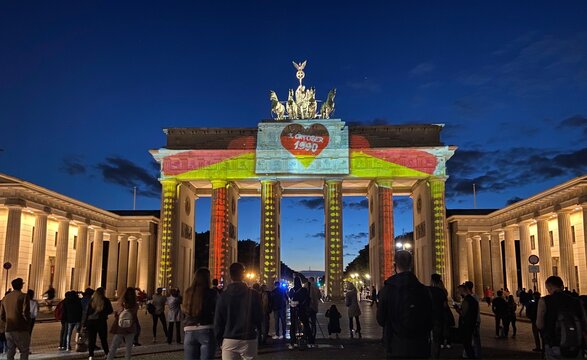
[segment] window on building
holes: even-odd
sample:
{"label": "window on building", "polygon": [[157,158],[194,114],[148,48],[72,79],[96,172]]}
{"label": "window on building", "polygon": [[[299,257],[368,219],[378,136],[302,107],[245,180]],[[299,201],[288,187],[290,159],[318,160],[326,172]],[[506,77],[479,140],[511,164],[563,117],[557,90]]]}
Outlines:
{"label": "window on building", "polygon": [[575,228],[575,226],[571,226],[572,242],[572,243],[576,243]]}
{"label": "window on building", "polygon": [[550,246],[553,247],[554,247],[554,240],[553,231],[549,231]]}
{"label": "window on building", "polygon": [[76,250],[77,246],[77,241],[78,237],[76,234],[73,239],[73,249]]}
{"label": "window on building", "polygon": [[54,245],[56,248],[57,246],[58,232],[55,232]]}
{"label": "window on building", "polygon": [[531,250],[535,250],[536,248],[535,237],[536,236],[532,235],[530,237],[531,246]]}
{"label": "window on building", "polygon": [[31,233],[31,243],[35,242],[34,241],[35,228],[33,225]]}

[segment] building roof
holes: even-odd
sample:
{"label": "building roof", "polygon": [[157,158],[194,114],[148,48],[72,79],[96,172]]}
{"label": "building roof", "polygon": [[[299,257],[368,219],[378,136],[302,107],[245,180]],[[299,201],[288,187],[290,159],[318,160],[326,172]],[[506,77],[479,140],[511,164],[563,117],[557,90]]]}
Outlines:
{"label": "building roof", "polygon": [[474,216],[487,215],[496,211],[500,209],[447,209],[446,212],[446,217],[464,215],[472,215]]}
{"label": "building roof", "polygon": [[152,216],[158,218],[160,218],[160,210],[106,210],[112,213],[116,214],[120,216]]}
{"label": "building roof", "polygon": [[[440,135],[443,125],[415,124],[411,125],[353,126],[349,126],[349,147],[354,148],[378,148],[401,147],[432,147],[445,145],[440,141]],[[179,150],[188,149],[198,150],[209,149],[226,150],[247,149],[256,150],[257,128],[168,128],[163,130],[167,136],[166,148]]]}

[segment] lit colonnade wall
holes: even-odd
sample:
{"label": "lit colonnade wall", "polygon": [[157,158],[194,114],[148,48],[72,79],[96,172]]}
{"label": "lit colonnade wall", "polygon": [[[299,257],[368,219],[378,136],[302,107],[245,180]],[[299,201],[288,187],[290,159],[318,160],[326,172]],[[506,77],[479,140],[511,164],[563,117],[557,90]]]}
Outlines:
{"label": "lit colonnade wall", "polygon": [[280,278],[280,203],[282,197],[323,197],[325,201],[325,255],[326,291],[328,296],[339,297],[343,295],[343,263],[342,200],[344,196],[366,196],[369,200],[369,241],[371,256],[370,272],[375,285],[380,289],[384,279],[392,275],[394,247],[393,216],[393,196],[419,196],[421,206],[413,225],[425,229],[415,241],[416,271],[427,279],[435,271],[446,277],[450,265],[446,256],[448,249],[444,208],[444,182],[446,178],[446,162],[457,149],[440,143],[440,125],[362,126],[348,126],[341,119],[312,119],[284,121],[267,120],[260,123],[257,128],[166,128],[167,145],[150,153],[161,166],[162,204],[161,254],[158,259],[158,285],[189,284],[194,273],[182,271],[181,257],[193,259],[192,248],[180,245],[185,240],[181,228],[193,229],[194,215],[186,216],[186,205],[201,197],[211,197],[209,263],[213,276],[224,283],[228,283],[227,268],[236,259],[237,219],[236,203],[241,196],[261,197],[261,220],[260,229],[261,255],[259,279],[270,286]]}
{"label": "lit colonnade wall", "polygon": [[[466,280],[474,281],[477,295],[482,295],[484,289],[488,287],[496,291],[507,287],[513,294],[518,288],[535,289],[546,294],[544,283],[548,276],[559,275],[570,290],[574,289],[583,294],[587,293],[587,269],[585,225],[587,221],[587,175],[569,181],[499,210],[450,210],[448,214],[449,233],[452,250],[453,280],[460,283]],[[539,256],[537,283],[533,281],[534,275],[530,270],[528,258],[532,255]]]}
{"label": "lit colonnade wall", "polygon": [[[154,284],[158,212],[111,212],[100,209],[25,181],[0,173],[0,259],[5,263],[9,262],[12,266],[9,270],[2,268],[0,275],[3,282],[8,278],[8,288],[12,279],[19,277],[24,279],[26,287],[35,291],[35,296],[39,299],[50,286],[54,286],[58,298],[62,298],[66,291],[104,286],[108,297],[116,297],[118,289],[124,289],[129,285],[153,292]],[[109,250],[104,252],[104,243]]]}

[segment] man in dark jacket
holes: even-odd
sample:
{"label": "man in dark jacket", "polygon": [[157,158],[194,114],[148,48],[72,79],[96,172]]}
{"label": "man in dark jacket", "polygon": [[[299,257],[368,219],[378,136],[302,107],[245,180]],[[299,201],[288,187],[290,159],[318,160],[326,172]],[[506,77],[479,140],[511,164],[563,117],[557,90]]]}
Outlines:
{"label": "man in dark jacket", "polygon": [[472,286],[467,283],[458,286],[458,290],[462,298],[461,306],[458,310],[460,316],[459,319],[459,332],[462,338],[464,350],[466,354],[467,358],[478,358],[479,356],[478,352],[480,347],[478,336],[479,336],[479,330],[478,326],[479,316],[479,302],[473,297]]}
{"label": "man in dark jacket", "polygon": [[214,322],[214,329],[218,342],[221,346],[223,359],[242,358],[252,359],[257,356],[257,351],[258,347],[257,340],[261,330],[263,316],[260,295],[255,291],[249,288],[244,282],[245,267],[239,263],[233,263],[229,270],[232,283],[227,286],[222,293],[216,307]]}
{"label": "man in dark jacket", "polygon": [[502,326],[504,320],[507,315],[507,303],[503,296],[503,291],[497,291],[497,296],[493,299],[492,304],[492,310],[495,316],[495,330],[497,338],[504,338],[501,332]]}
{"label": "man in dark jacket", "polygon": [[[551,276],[546,280],[545,285],[549,295],[540,299],[538,303],[536,322],[537,328],[542,332],[545,359],[574,358],[578,358],[581,350],[582,333],[587,327],[584,311],[578,299],[563,291],[563,280],[557,276]],[[572,320],[573,326],[569,326]]]}
{"label": "man in dark jacket", "polygon": [[301,278],[297,276],[294,279],[294,285],[292,289],[290,289],[289,296],[291,300],[290,313],[291,324],[290,329],[290,343],[288,347],[291,349],[294,347],[300,345],[295,341],[297,340],[296,335],[298,332],[298,324],[301,323],[303,331],[303,337],[309,342],[312,340],[310,335],[311,329],[309,325],[309,315],[310,298],[308,289],[302,286]]}
{"label": "man in dark jacket", "polygon": [[[281,286],[280,282],[274,282],[274,288],[271,292],[270,302],[272,311],[274,315],[275,329],[275,334],[272,339],[284,339],[286,335],[286,311],[288,298],[285,289]],[[281,325],[281,333],[280,330],[280,323]]]}
{"label": "man in dark jacket", "polygon": [[415,275],[411,272],[413,260],[411,254],[406,251],[397,251],[394,258],[396,274],[387,279],[379,293],[379,302],[377,310],[377,321],[384,329],[384,340],[386,351],[387,359],[401,358],[428,358],[430,354],[430,332],[432,327],[433,307],[431,296],[426,286],[419,282]]}
{"label": "man in dark jacket", "polygon": [[532,330],[533,336],[535,343],[535,348],[531,351],[538,352],[542,351],[541,341],[541,337],[538,329],[536,325],[537,311],[538,303],[542,295],[538,292],[534,292],[531,296],[533,297],[528,300],[526,307],[526,315],[528,319],[530,319],[532,326]]}

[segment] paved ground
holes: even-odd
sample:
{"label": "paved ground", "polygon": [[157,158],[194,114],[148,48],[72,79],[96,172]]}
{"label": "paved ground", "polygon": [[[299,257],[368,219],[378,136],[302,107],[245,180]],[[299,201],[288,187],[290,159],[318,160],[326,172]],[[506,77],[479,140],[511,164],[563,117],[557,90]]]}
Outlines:
{"label": "paved ground", "polygon": [[[318,330],[318,348],[302,350],[288,350],[285,341],[270,341],[266,346],[260,349],[260,359],[376,359],[383,358],[383,348],[380,341],[381,335],[381,328],[376,324],[375,315],[375,307],[370,307],[368,302],[361,302],[362,313],[361,320],[363,339],[350,339],[347,322],[344,317],[346,310],[342,304],[337,305],[343,314],[341,325],[343,329],[340,340],[329,340]],[[482,342],[484,358],[502,358],[539,359],[540,355],[529,351],[533,346],[530,324],[518,321],[518,334],[516,339],[498,340],[494,338],[494,323],[492,317],[482,315]],[[141,335],[142,346],[133,348],[134,359],[183,359],[182,345],[167,345],[160,324],[158,330],[158,343],[152,344],[152,322],[150,316],[143,309],[140,313],[140,319],[143,329]],[[33,352],[32,359],[78,359],[87,358],[87,353],[61,352],[57,350],[60,324],[56,322],[45,322],[36,325],[33,334],[32,348]],[[461,358],[462,346],[456,345],[450,350],[443,350],[442,358]],[[323,304],[318,317],[322,330],[326,332],[327,319],[323,315],[326,309],[331,304]]]}

